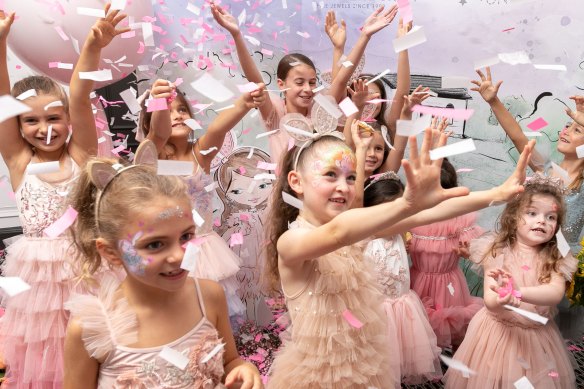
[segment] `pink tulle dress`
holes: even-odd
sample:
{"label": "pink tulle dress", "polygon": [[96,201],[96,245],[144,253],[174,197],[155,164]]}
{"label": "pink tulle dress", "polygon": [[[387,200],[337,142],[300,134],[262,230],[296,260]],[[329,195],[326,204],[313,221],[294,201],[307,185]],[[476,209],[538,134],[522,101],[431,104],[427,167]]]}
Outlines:
{"label": "pink tulle dress", "polygon": [[283,155],[288,149],[288,145],[291,138],[286,131],[280,128],[280,121],[286,114],[286,109],[285,100],[271,93],[269,97],[272,103],[272,109],[265,119],[262,118],[266,131],[270,131],[277,130],[277,132],[268,136],[269,143],[270,155],[273,163],[279,163]]}
{"label": "pink tulle dress", "polygon": [[241,259],[229,248],[227,244],[213,229],[213,196],[212,191],[207,190],[213,183],[213,178],[197,165],[197,170],[192,176],[184,178],[188,188],[188,193],[194,208],[201,217],[203,223],[196,224],[196,238],[195,242],[200,250],[195,270],[191,275],[198,278],[210,279],[219,283],[223,286],[227,300],[230,316],[242,316],[246,309],[237,293],[239,285],[236,275],[241,265]]}
{"label": "pink tulle dress", "polygon": [[69,203],[67,196],[78,176],[79,168],[70,157],[65,163],[62,176],[59,180],[49,181],[45,176],[24,174],[22,182],[15,192],[15,198],[24,235],[7,248],[7,256],[2,269],[3,275],[7,277],[19,277],[31,286],[29,290],[12,297],[2,298],[2,304],[7,310],[0,320],[0,352],[8,368],[7,382],[1,387],[31,389],[61,388],[63,379],[63,353],[65,333],[69,315],[63,307],[75,285],[72,262],[76,257],[71,240],[65,233],[55,238],[44,237],[44,230],[62,216]]}
{"label": "pink tulle dress", "polygon": [[389,348],[392,367],[396,370],[395,377],[401,377],[402,382],[411,385],[442,378],[442,373],[438,357],[442,351],[437,345],[437,339],[430,325],[429,320],[423,305],[417,294],[410,289],[409,265],[403,240],[400,235],[395,235],[389,240],[381,238],[370,241],[365,250],[365,257],[374,267],[377,278],[385,296],[383,307],[387,316],[389,344],[395,347]]}
{"label": "pink tulle dress", "polygon": [[476,225],[476,213],[466,215],[420,227],[413,228],[409,251],[412,262],[411,273],[411,287],[423,301],[433,329],[437,337],[439,347],[444,348],[460,344],[464,337],[468,324],[472,318],[483,306],[482,299],[471,295],[464,275],[458,265],[460,257],[451,250],[458,246],[460,241],[469,242],[483,233],[482,229]]}
{"label": "pink tulle dress", "polygon": [[[286,286],[282,284],[291,320],[291,338],[278,353],[272,365],[272,374],[268,382],[268,389],[310,389],[399,388],[399,380],[392,375],[387,355],[396,347],[388,342],[386,316],[382,308],[383,298],[372,276],[372,271],[363,260],[363,248],[354,245],[344,247],[311,261],[313,268],[307,276],[305,286],[292,294],[286,292]],[[292,224],[291,228],[314,229],[307,221],[300,217]],[[362,324],[350,322],[350,314]]]}
{"label": "pink tulle dress", "polygon": [[[215,328],[206,316],[205,308],[198,283],[195,278],[196,292],[203,317],[191,330],[175,341],[162,346],[146,348],[135,348],[128,346],[137,342],[139,329],[136,316],[119,290],[119,282],[114,278],[103,280],[99,296],[76,294],[65,304],[75,319],[80,321],[82,329],[82,339],[89,355],[99,361],[98,389],[193,388],[212,389],[225,387],[220,383],[224,374],[223,361],[223,349],[216,353],[206,362],[201,362],[221,341]],[[179,352],[190,360],[183,370],[158,356],[165,346]]]}
{"label": "pink tulle dress", "polygon": [[[469,326],[464,340],[455,354],[454,359],[460,361],[478,374],[465,378],[460,371],[449,369],[444,378],[447,388],[494,389],[515,389],[515,382],[525,376],[535,388],[556,389],[575,388],[575,378],[570,355],[554,321],[549,319],[545,325],[508,310],[496,314],[485,307],[474,316]],[[532,252],[524,254],[515,254],[510,247],[503,248],[494,258],[489,251],[495,238],[495,234],[487,234],[471,243],[471,261],[480,264],[485,271],[494,268],[501,268],[510,273],[516,286],[539,286],[538,275],[541,262],[538,255]],[[575,258],[570,255],[559,262],[559,273],[569,282],[577,265]],[[538,314],[551,319],[555,313],[555,307],[534,305],[522,302],[519,308]]]}

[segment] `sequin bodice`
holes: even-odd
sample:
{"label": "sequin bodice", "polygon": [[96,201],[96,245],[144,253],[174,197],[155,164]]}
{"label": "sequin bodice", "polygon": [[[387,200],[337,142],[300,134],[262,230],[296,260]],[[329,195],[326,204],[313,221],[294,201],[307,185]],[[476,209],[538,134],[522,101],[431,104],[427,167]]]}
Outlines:
{"label": "sequin bodice", "polygon": [[374,266],[377,279],[385,295],[391,298],[397,298],[407,293],[410,289],[410,281],[409,266],[406,254],[404,242],[400,235],[395,235],[389,240],[381,238],[370,241],[365,250],[364,257]]}
{"label": "sequin bodice", "polygon": [[71,159],[71,173],[65,178],[61,180],[53,182],[45,181],[36,175],[25,174],[22,182],[15,192],[15,198],[24,235],[30,237],[42,237],[45,229],[51,225],[60,217],[66,209],[69,202],[68,194],[74,185],[79,172],[78,166]]}
{"label": "sequin bodice", "polygon": [[200,168],[191,176],[183,177],[188,187],[188,194],[191,200],[191,204],[203,219],[204,223],[200,226],[197,225],[196,230],[196,235],[200,236],[211,232],[213,225],[213,190],[211,187],[213,182],[213,178],[202,170],[202,168]]}
{"label": "sequin bodice", "polygon": [[566,207],[566,217],[562,231],[566,239],[570,245],[574,254],[580,251],[580,236],[584,227],[584,191],[582,187],[578,190],[574,190],[564,196]]}

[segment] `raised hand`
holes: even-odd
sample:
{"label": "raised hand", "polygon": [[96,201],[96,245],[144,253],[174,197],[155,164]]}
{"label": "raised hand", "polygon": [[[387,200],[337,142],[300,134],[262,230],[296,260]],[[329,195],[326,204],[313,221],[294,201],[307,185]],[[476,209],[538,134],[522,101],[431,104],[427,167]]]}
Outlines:
{"label": "raised hand", "polygon": [[566,107],[566,112],[575,122],[581,126],[584,126],[584,96],[571,96],[570,99],[574,100],[576,104],[576,111],[572,111],[571,109],[567,108]]}
{"label": "raised hand", "polygon": [[495,268],[490,270],[485,276],[492,278],[497,281],[497,285],[490,285],[490,289],[494,292],[498,294],[497,302],[500,306],[509,305],[516,307],[519,307],[521,303],[520,294],[513,288],[512,275],[504,270],[499,268]]}
{"label": "raised hand", "polygon": [[257,89],[249,93],[247,93],[242,96],[244,103],[248,109],[258,108],[266,101],[265,84],[260,82]]}
{"label": "raised hand", "polygon": [[15,13],[13,12],[7,15],[3,10],[0,10],[0,40],[6,40],[6,39],[8,35],[12,24],[15,18]]}
{"label": "raised hand", "polygon": [[384,5],[378,8],[366,19],[362,28],[362,33],[369,37],[382,29],[391,23],[391,22],[395,17],[397,13],[398,8],[396,4],[395,4],[386,10],[384,10]]}
{"label": "raised hand", "polygon": [[243,389],[260,389],[264,388],[261,379],[260,375],[256,368],[250,363],[245,363],[233,368],[227,375],[225,379],[225,384],[227,388],[233,388],[237,387]]}
{"label": "raised hand", "polygon": [[359,126],[359,121],[353,119],[351,125],[351,131],[352,139],[355,145],[356,150],[360,149],[367,150],[367,149],[372,141],[373,137],[373,132],[364,130]]}
{"label": "raised hand", "polygon": [[219,25],[224,28],[233,36],[240,33],[240,31],[237,19],[223,8],[218,5],[214,3],[211,3],[211,11],[214,18]]}
{"label": "raised hand", "polygon": [[509,176],[505,182],[496,188],[497,192],[497,196],[493,201],[498,202],[502,201],[506,202],[510,200],[518,194],[524,191],[523,183],[525,182],[526,176],[526,170],[536,141],[532,139],[528,143],[524,148],[517,163],[515,170],[511,176]]}
{"label": "raised hand", "polygon": [[408,96],[404,96],[404,104],[402,110],[411,111],[414,106],[419,105],[428,98],[430,97],[430,87],[424,87],[420,85]]}
{"label": "raised hand", "polygon": [[340,26],[338,22],[337,23],[335,12],[332,10],[328,10],[325,20],[325,32],[329,37],[334,47],[337,48],[344,49],[346,41],[346,24],[344,20],[341,20]]}
{"label": "raised hand", "polygon": [[403,18],[400,17],[398,25],[397,34],[397,38],[401,37],[405,35],[412,29],[413,25],[413,21],[411,21],[406,24],[403,23]]}
{"label": "raised hand", "polygon": [[126,27],[119,29],[115,28],[127,15],[119,12],[121,10],[114,10],[110,12],[111,2],[105,5],[105,11],[106,17],[99,19],[92,27],[87,42],[88,44],[100,49],[104,48],[118,35],[130,31],[130,27]]}
{"label": "raised hand", "polygon": [[164,98],[169,99],[173,97],[176,90],[176,87],[170,81],[162,79],[157,79],[154,83],[151,89],[150,94],[152,98]]}
{"label": "raised hand", "polygon": [[503,81],[499,81],[495,84],[493,84],[490,67],[486,67],[486,76],[481,70],[477,70],[477,74],[480,76],[480,81],[476,80],[470,81],[478,87],[470,89],[473,91],[479,92],[481,96],[487,103],[491,103],[497,99],[497,95],[500,87]]}
{"label": "raised hand", "polygon": [[347,91],[356,107],[361,111],[364,107],[367,101],[374,99],[379,98],[379,93],[369,94],[368,88],[365,84],[366,81],[362,79],[359,79],[353,82],[353,87],[348,86]]}
{"label": "raised hand", "polygon": [[466,187],[458,187],[445,190],[440,186],[440,176],[442,159],[430,160],[430,148],[433,146],[433,137],[439,137],[438,147],[445,145],[447,140],[447,135],[430,129],[426,129],[422,146],[418,153],[416,136],[409,137],[410,149],[410,160],[402,160],[402,164],[406,176],[407,182],[403,197],[412,209],[419,211],[425,209],[430,208],[450,198],[468,195],[469,191]]}

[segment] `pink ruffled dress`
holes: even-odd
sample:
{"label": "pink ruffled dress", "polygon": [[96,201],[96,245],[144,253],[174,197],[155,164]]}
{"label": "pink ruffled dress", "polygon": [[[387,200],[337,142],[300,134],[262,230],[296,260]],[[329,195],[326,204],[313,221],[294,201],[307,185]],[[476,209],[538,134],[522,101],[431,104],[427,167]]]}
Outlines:
{"label": "pink ruffled dress", "polygon": [[[460,371],[449,369],[444,378],[447,388],[494,389],[515,389],[515,382],[525,376],[535,388],[556,389],[575,388],[575,378],[570,355],[554,321],[550,320],[544,325],[511,311],[495,313],[484,307],[473,318],[468,328],[466,336],[453,358],[463,363],[478,374],[465,378]],[[480,263],[485,271],[492,268],[502,268],[511,274],[515,285],[520,286],[539,286],[538,276],[540,261],[538,255],[515,255],[510,247],[503,249],[494,257],[489,253],[495,234],[487,234],[471,243],[471,260],[476,263]],[[559,262],[559,273],[569,282],[577,265],[575,258],[570,255]],[[522,302],[520,308],[551,319],[556,312],[555,307],[534,305]]]}
{"label": "pink ruffled dress", "polygon": [[44,237],[44,230],[61,217],[69,204],[67,195],[72,188],[79,173],[79,168],[72,159],[67,159],[64,166],[71,173],[57,181],[45,180],[42,176],[25,174],[22,182],[15,192],[15,196],[24,235],[7,248],[7,256],[2,269],[3,275],[7,277],[19,277],[32,287],[28,290],[15,296],[2,298],[2,304],[6,310],[0,321],[0,352],[7,366],[7,382],[1,387],[30,389],[61,388],[63,380],[63,359],[64,339],[69,316],[63,307],[75,285],[73,267],[71,263],[76,257],[71,240],[65,233],[55,238]]}
{"label": "pink ruffled dress", "polygon": [[394,377],[401,377],[402,381],[408,385],[417,384],[427,381],[441,379],[442,373],[438,357],[442,351],[437,345],[437,339],[430,325],[429,320],[423,305],[417,294],[410,289],[409,265],[403,240],[400,235],[395,235],[392,239],[388,240],[381,238],[370,241],[365,250],[365,257],[374,267],[377,278],[385,296],[383,307],[387,316],[389,344],[395,346],[390,349],[390,359],[395,370]]}
{"label": "pink ruffled dress", "polygon": [[458,265],[460,256],[451,250],[458,246],[460,241],[465,241],[469,242],[483,233],[482,229],[476,225],[476,213],[471,213],[466,215],[420,227],[413,228],[409,251],[412,262],[411,273],[411,287],[423,301],[432,327],[437,337],[439,347],[444,348],[460,344],[464,337],[468,325],[473,316],[483,307],[482,299],[471,295],[464,275]]}
{"label": "pink ruffled dress", "polygon": [[[198,299],[203,316],[199,323],[179,339],[162,346],[146,348],[134,348],[129,346],[138,340],[138,324],[136,316],[129,306],[127,300],[118,293],[119,282],[113,278],[102,282],[100,296],[74,295],[66,305],[76,319],[80,321],[82,328],[82,339],[89,355],[99,361],[98,389],[195,388],[207,389],[224,388],[221,381],[224,374],[223,361],[223,350],[216,353],[206,362],[201,362],[221,341],[215,328],[207,318],[198,282],[195,280]],[[188,365],[183,370],[158,356],[165,346],[179,352],[189,360]]]}
{"label": "pink ruffled dress", "polygon": [[237,293],[239,286],[236,276],[241,267],[241,259],[229,248],[227,244],[213,229],[213,193],[205,188],[213,184],[213,178],[197,165],[197,170],[192,176],[183,178],[187,184],[189,197],[194,208],[201,217],[203,222],[201,225],[196,225],[196,243],[200,249],[195,271],[190,275],[197,278],[210,279],[219,283],[223,286],[227,300],[230,316],[242,316],[246,309]]}
{"label": "pink ruffled dress", "polygon": [[[268,382],[268,389],[321,389],[390,388],[399,387],[399,379],[393,376],[387,355],[396,347],[388,342],[386,316],[382,309],[383,299],[370,270],[362,258],[363,248],[354,245],[345,247],[313,260],[313,269],[308,276],[305,286],[293,294],[286,293],[286,285],[283,286],[292,323],[291,338],[278,353],[272,365],[272,375]],[[315,229],[306,221],[300,217],[290,228]],[[363,325],[346,320],[349,313]]]}
{"label": "pink ruffled dress", "polygon": [[285,100],[271,93],[269,97],[272,103],[272,109],[265,119],[261,118],[267,131],[279,130],[275,133],[268,136],[271,159],[273,163],[280,163],[282,156],[286,153],[291,138],[285,130],[279,129],[280,121],[286,114],[286,109]]}

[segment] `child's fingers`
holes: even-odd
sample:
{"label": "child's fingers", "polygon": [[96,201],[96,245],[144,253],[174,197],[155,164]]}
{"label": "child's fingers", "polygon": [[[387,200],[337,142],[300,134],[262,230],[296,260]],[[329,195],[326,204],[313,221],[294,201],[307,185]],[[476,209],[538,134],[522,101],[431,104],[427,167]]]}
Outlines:
{"label": "child's fingers", "polygon": [[117,15],[117,16],[113,18],[112,22],[111,22],[113,26],[117,26],[119,23],[120,22],[127,17],[127,14],[121,13]]}
{"label": "child's fingers", "polygon": [[491,71],[489,66],[487,66],[486,69],[487,76],[487,80],[492,80],[492,78]]}
{"label": "child's fingers", "polygon": [[480,78],[483,82],[487,80],[483,72],[479,69],[476,70],[476,71]]}

